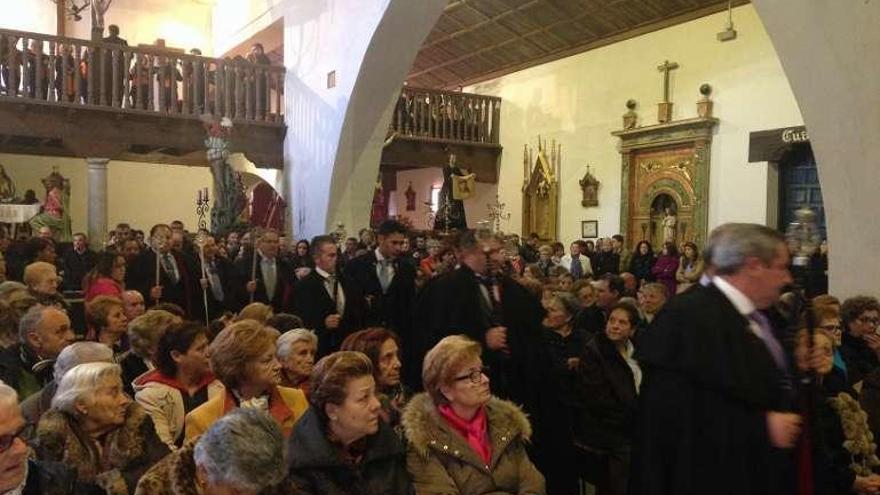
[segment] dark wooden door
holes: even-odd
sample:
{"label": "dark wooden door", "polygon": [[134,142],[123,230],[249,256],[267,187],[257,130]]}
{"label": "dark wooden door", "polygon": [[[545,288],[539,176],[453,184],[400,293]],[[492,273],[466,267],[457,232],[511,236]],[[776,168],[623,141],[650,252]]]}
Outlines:
{"label": "dark wooden door", "polygon": [[825,213],[821,189],[818,177],[817,167],[811,147],[807,143],[794,146],[779,162],[780,180],[780,211],[778,228],[783,232],[795,218],[794,211],[805,206],[812,209],[817,215],[817,224],[823,238],[826,238],[826,226]]}

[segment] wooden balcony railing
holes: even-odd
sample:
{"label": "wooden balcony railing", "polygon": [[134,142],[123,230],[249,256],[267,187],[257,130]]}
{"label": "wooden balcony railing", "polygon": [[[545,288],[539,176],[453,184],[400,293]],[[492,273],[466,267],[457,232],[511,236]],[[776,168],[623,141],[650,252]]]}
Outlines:
{"label": "wooden balcony railing", "polygon": [[197,117],[206,112],[239,121],[283,124],[283,93],[285,68],[252,63],[242,60],[216,59],[173,52],[156,48],[133,47],[18,31],[0,30],[0,101],[11,98],[78,107],[105,108],[128,112]]}
{"label": "wooden balcony railing", "polygon": [[390,132],[403,136],[411,136],[419,139],[468,143],[499,144],[500,108],[501,98],[466,93],[408,87],[403,87],[392,121]]}

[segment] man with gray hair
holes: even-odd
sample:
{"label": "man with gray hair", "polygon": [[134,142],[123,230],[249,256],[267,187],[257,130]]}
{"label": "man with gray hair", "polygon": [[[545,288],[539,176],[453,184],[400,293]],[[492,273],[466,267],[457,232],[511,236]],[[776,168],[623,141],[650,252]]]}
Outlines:
{"label": "man with gray hair", "polygon": [[16,390],[23,399],[37,392],[52,379],[52,362],[64,348],[74,341],[75,337],[70,321],[66,313],[54,306],[36,304],[27,311],[19,322],[19,343],[8,347],[0,351],[0,379]]}
{"label": "man with gray hair", "polygon": [[29,449],[22,437],[25,427],[25,422],[20,409],[16,391],[0,381],[0,493],[19,495],[66,495],[75,493],[75,473],[61,464],[28,460]]}
{"label": "man with gray hair", "polygon": [[287,471],[285,443],[279,426],[269,415],[254,409],[239,408],[230,412],[217,421],[202,435],[166,457],[144,474],[138,483],[135,495],[169,495],[181,493],[231,493],[268,494],[297,493],[292,484],[286,480]]}
{"label": "man with gray hair", "polygon": [[775,303],[784,287],[792,281],[787,268],[789,257],[783,237],[770,228],[754,224],[725,224],[712,231],[706,251],[710,252],[715,274],[707,286],[696,287],[671,299],[657,315],[650,327],[642,334],[636,356],[644,372],[629,492],[636,495],[684,495],[708,493],[778,493],[779,482],[792,486],[795,480],[779,480],[787,472],[776,464],[785,450],[794,447],[800,432],[800,416],[786,412],[792,390],[787,357],[763,311]]}

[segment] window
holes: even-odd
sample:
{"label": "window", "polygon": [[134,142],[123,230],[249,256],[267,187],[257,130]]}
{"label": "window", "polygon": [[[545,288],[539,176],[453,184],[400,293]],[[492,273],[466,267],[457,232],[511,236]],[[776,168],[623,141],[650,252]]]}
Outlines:
{"label": "window", "polygon": [[437,185],[432,185],[430,193],[431,208],[432,212],[436,213],[439,208],[439,200],[441,187]]}

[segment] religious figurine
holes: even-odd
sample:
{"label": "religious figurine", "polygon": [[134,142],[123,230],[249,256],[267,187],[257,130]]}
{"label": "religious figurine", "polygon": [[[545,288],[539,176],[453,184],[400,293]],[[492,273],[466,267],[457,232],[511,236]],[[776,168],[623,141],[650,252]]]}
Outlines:
{"label": "religious figurine", "polygon": [[448,164],[444,169],[444,181],[441,188],[438,209],[434,221],[434,229],[447,231],[451,229],[467,229],[464,205],[462,200],[453,197],[453,176],[463,177],[465,174],[456,164],[456,154],[450,154]]}
{"label": "religious figurine", "polygon": [[406,211],[415,211],[416,192],[412,189],[412,182],[410,181],[407,188],[405,192],[406,202]]}
{"label": "religious figurine", "polygon": [[211,215],[212,231],[225,232],[232,229],[247,206],[247,201],[240,175],[232,169],[228,162],[229,155],[228,142],[231,135],[232,123],[230,119],[226,117],[219,119],[210,115],[203,115],[202,120],[208,135],[204,142],[207,149],[207,158],[209,162],[213,179],[214,203],[211,209]]}
{"label": "religious figurine", "polygon": [[590,173],[590,168],[588,165],[586,175],[578,182],[581,187],[583,196],[582,203],[582,207],[595,207],[599,205],[598,200],[598,189],[600,185],[599,181]]}
{"label": "religious figurine", "polygon": [[41,181],[46,189],[46,198],[43,204],[43,211],[31,219],[29,223],[33,231],[37,232],[41,227],[49,227],[59,241],[66,242],[71,240],[71,223],[69,215],[69,182],[55,170],[48,176]]}
{"label": "religious figurine", "polygon": [[637,126],[638,116],[635,110],[637,103],[634,99],[631,99],[626,102],[626,106],[628,110],[623,117],[623,130],[629,130],[633,129]]}
{"label": "religious figurine", "polygon": [[667,207],[665,210],[665,216],[662,222],[663,230],[663,242],[671,242],[675,243],[675,231],[677,220],[677,218],[672,209]]}
{"label": "religious figurine", "polygon": [[2,164],[0,164],[0,202],[6,203],[11,201],[15,198],[16,189],[12,179],[7,174]]}

